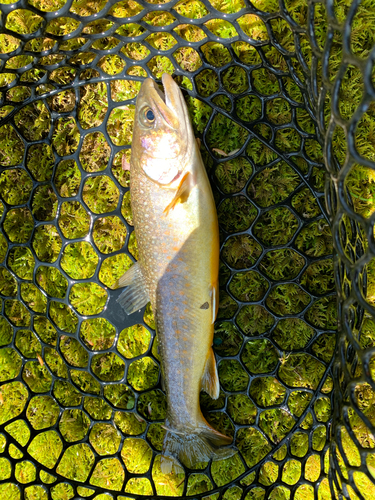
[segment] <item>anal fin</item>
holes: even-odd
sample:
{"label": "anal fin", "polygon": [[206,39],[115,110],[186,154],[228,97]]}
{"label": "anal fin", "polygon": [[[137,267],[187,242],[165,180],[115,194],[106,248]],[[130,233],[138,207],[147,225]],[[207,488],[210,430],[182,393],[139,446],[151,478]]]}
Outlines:
{"label": "anal fin", "polygon": [[186,202],[190,194],[190,192],[194,185],[192,173],[188,172],[183,176],[177,189],[174,197],[169,205],[164,209],[163,213],[168,215],[169,211],[175,207],[178,203],[182,203]]}
{"label": "anal fin", "polygon": [[139,263],[136,263],[128,269],[117,281],[114,288],[127,287],[116,300],[124,310],[129,315],[140,309],[149,302],[149,297],[146,288],[145,282]]}
{"label": "anal fin", "polygon": [[219,377],[218,376],[216,361],[212,347],[210,349],[206,363],[204,373],[201,382],[201,390],[203,390],[207,393],[214,399],[218,399],[220,391]]}

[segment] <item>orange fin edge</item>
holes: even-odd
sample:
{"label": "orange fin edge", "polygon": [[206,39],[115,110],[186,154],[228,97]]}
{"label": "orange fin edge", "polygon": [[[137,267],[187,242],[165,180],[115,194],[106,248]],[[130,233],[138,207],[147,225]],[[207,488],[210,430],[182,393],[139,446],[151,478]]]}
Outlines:
{"label": "orange fin edge", "polygon": [[212,324],[215,322],[218,311],[219,305],[219,293],[218,284],[217,282],[213,285],[211,285],[210,290],[211,306],[212,316],[211,320]]}

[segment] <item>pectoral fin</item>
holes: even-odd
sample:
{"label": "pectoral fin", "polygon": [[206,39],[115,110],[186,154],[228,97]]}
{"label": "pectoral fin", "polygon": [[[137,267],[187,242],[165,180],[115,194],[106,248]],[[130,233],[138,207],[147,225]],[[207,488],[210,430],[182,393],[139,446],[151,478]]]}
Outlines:
{"label": "pectoral fin", "polygon": [[180,183],[177,189],[174,197],[170,204],[164,209],[164,214],[168,215],[169,211],[175,207],[178,203],[182,203],[186,202],[194,185],[193,177],[191,173],[187,172],[182,178]]}
{"label": "pectoral fin", "polygon": [[145,306],[149,301],[148,293],[147,292],[144,278],[140,267],[138,263],[136,263],[125,272],[117,281],[114,288],[127,287],[118,298],[117,301],[125,311],[129,315]]}
{"label": "pectoral fin", "polygon": [[211,398],[216,399],[219,397],[220,387],[217,369],[215,357],[212,348],[211,348],[206,362],[205,369],[201,382],[201,390],[203,390],[211,396]]}

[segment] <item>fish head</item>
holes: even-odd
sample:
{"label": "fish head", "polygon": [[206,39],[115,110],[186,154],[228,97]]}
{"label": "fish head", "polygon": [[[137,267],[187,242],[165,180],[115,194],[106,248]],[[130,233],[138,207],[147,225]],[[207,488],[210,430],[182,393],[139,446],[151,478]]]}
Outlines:
{"label": "fish head", "polygon": [[185,173],[196,144],[186,104],[180,89],[169,74],[163,74],[162,79],[164,92],[161,91],[155,81],[149,78],[144,81],[138,94],[135,111],[131,158],[131,175],[134,169],[143,171],[148,178],[162,186],[171,186],[178,182]]}

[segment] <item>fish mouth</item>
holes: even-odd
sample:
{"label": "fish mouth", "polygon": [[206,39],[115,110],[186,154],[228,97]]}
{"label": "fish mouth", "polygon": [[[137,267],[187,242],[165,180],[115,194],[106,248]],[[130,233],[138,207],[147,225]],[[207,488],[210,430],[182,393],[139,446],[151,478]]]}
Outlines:
{"label": "fish mouth", "polygon": [[[180,88],[169,74],[162,74],[163,91],[152,78],[147,78],[143,83],[137,99],[137,115],[143,116],[145,110],[151,108],[155,116],[155,120],[150,131],[146,136],[144,144],[144,155],[152,157],[154,163],[159,162],[158,168],[144,168],[145,174],[161,185],[170,185],[177,181],[186,166],[196,144],[186,104]],[[157,146],[153,149],[152,144],[153,140]],[[144,122],[139,121],[142,128]]]}
{"label": "fish mouth", "polygon": [[180,129],[181,133],[186,133],[186,120],[189,119],[187,113],[186,105],[181,92],[178,86],[169,74],[163,74],[162,78],[163,92],[154,80],[150,78],[145,81],[145,93],[149,94],[153,110],[158,112],[167,123],[175,130]]}
{"label": "fish mouth", "polygon": [[153,86],[154,89],[164,103],[166,104],[166,96],[164,92],[164,85],[162,91],[159,85],[158,86],[154,80],[152,80]]}

